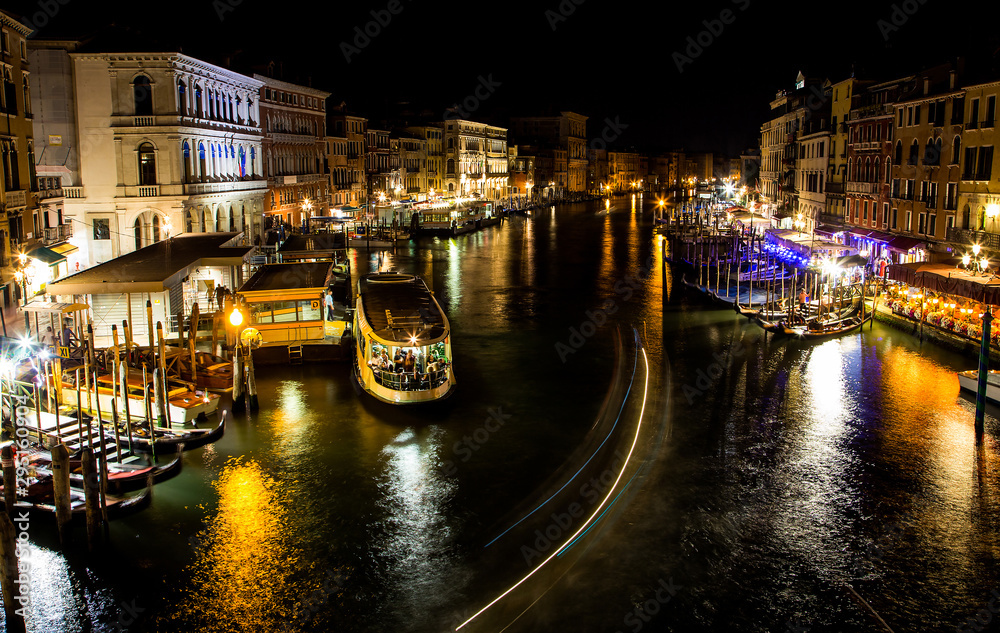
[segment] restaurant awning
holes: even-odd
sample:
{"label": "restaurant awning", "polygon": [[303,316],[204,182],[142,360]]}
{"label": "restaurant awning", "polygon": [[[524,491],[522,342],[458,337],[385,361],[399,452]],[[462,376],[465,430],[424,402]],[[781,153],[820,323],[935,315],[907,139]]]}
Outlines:
{"label": "restaurant awning", "polygon": [[924,243],[922,242],[924,241],[913,238],[901,236],[896,236],[888,244],[888,246],[891,250],[902,253],[906,253],[913,248]]}
{"label": "restaurant awning", "polygon": [[37,247],[26,254],[27,257],[36,259],[45,263],[51,266],[66,260],[65,256],[54,251],[46,247]]}
{"label": "restaurant awning", "polygon": [[64,256],[78,251],[80,249],[78,247],[68,242],[63,242],[65,243],[58,244],[51,247],[51,250],[56,253]]}
{"label": "restaurant awning", "polygon": [[978,275],[969,272],[950,263],[938,263],[917,262],[913,263],[889,265],[887,273],[890,278],[911,286],[924,288],[930,291],[964,297],[990,305],[1000,305],[1000,278],[994,274]]}
{"label": "restaurant awning", "polygon": [[849,268],[866,265],[869,258],[856,254],[853,255],[848,255],[840,257],[835,260],[835,264],[841,268]]}
{"label": "restaurant awning", "polygon": [[832,238],[835,234],[843,232],[845,228],[832,225],[822,224],[813,229],[815,233],[825,235]]}

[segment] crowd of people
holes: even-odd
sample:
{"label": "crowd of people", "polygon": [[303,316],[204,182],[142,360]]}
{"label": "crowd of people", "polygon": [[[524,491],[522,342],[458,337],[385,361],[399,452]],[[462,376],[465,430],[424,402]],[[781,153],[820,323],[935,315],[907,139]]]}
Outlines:
{"label": "crowd of people", "polygon": [[374,352],[369,364],[377,375],[381,373],[397,374],[400,382],[400,388],[419,388],[419,383],[431,381],[438,373],[447,369],[449,362],[444,356],[431,352],[426,357],[422,351],[416,352],[412,349],[405,351],[399,347],[392,359],[385,347],[378,351]]}

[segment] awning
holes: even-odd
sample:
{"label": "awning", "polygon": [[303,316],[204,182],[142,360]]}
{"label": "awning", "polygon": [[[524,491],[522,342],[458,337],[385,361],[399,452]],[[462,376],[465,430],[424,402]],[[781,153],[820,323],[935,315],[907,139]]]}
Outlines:
{"label": "awning", "polygon": [[27,257],[36,259],[50,265],[54,265],[66,260],[65,256],[54,251],[46,247],[37,247],[26,254]]}
{"label": "awning", "polygon": [[830,237],[838,233],[843,233],[845,228],[832,225],[822,224],[813,229],[815,233],[824,234]]}
{"label": "awning", "polygon": [[887,274],[890,278],[911,286],[924,288],[936,292],[961,296],[991,305],[1000,305],[1000,279],[994,275],[974,275],[952,263],[943,263],[913,262],[915,263],[889,265]]}
{"label": "awning", "polygon": [[923,244],[923,240],[920,240],[913,238],[901,236],[897,236],[887,244],[891,251],[892,250],[901,253],[906,253],[911,249],[919,245]]}
{"label": "awning", "polygon": [[842,268],[849,268],[866,265],[868,261],[868,258],[857,254],[853,255],[849,255],[837,258],[835,261],[836,265]]}
{"label": "awning", "polygon": [[889,234],[874,230],[866,229],[852,229],[850,234],[862,239],[868,239],[885,243],[889,242],[897,237]]}
{"label": "awning", "polygon": [[37,301],[29,303],[20,309],[24,312],[57,313],[69,313],[89,310],[90,306],[85,303],[54,303]]}
{"label": "awning", "polygon": [[80,249],[78,247],[68,242],[63,242],[65,243],[58,244],[51,247],[51,250],[56,253],[64,256],[78,251]]}

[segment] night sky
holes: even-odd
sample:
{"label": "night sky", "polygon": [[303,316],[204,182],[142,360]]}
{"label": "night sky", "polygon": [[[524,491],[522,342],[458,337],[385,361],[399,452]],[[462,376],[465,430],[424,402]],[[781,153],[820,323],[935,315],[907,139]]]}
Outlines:
{"label": "night sky", "polygon": [[[332,103],[347,102],[349,108],[375,120],[385,113],[413,112],[441,120],[447,107],[471,97],[484,79],[491,85],[467,116],[504,125],[508,117],[569,109],[591,116],[587,133],[594,138],[615,121],[607,136],[616,137],[612,146],[650,151],[683,148],[735,154],[758,143],[758,131],[776,91],[791,87],[797,72],[838,81],[853,73],[860,78],[891,79],[964,54],[990,72],[999,40],[994,28],[1000,9],[935,1],[766,4],[759,0],[714,0],[683,5],[667,2],[634,4],[599,0],[554,0],[481,3],[402,0],[345,3],[261,2],[254,0],[178,0],[156,3],[39,0],[4,4],[9,11],[29,17],[57,5],[58,13],[36,32],[36,37],[62,37],[107,28],[109,17],[152,50],[177,49],[219,64],[228,56],[235,70],[252,73],[252,67],[272,60],[281,66],[284,78],[333,92]],[[374,10],[386,22],[373,37],[356,40],[355,27],[375,33]],[[352,47],[345,56],[342,43]]]}

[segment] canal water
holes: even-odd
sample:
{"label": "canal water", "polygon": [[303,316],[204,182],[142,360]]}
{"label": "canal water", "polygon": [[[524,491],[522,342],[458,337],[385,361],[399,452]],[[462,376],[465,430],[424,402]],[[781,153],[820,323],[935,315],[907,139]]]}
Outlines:
{"label": "canal water", "polygon": [[652,236],[653,204],[641,198],[560,206],[459,238],[426,240],[392,252],[354,252],[354,271],[392,270],[423,275],[451,319],[458,390],[450,401],[419,409],[397,409],[357,394],[342,363],[259,368],[260,411],[233,417],[220,442],[185,454],[182,474],[155,488],[151,508],[111,524],[111,546],[98,558],[61,552],[53,530],[39,521],[31,525],[31,631],[447,631],[466,623],[461,631],[878,631],[862,599],[895,631],[951,631],[977,615],[988,620],[991,591],[1000,588],[1000,487],[996,411],[990,408],[985,439],[977,444],[973,430],[974,404],[960,395],[955,371],[973,367],[974,359],[957,356],[877,323],[860,333],[814,345],[773,338],[735,313],[700,304],[660,260],[662,241]]}

